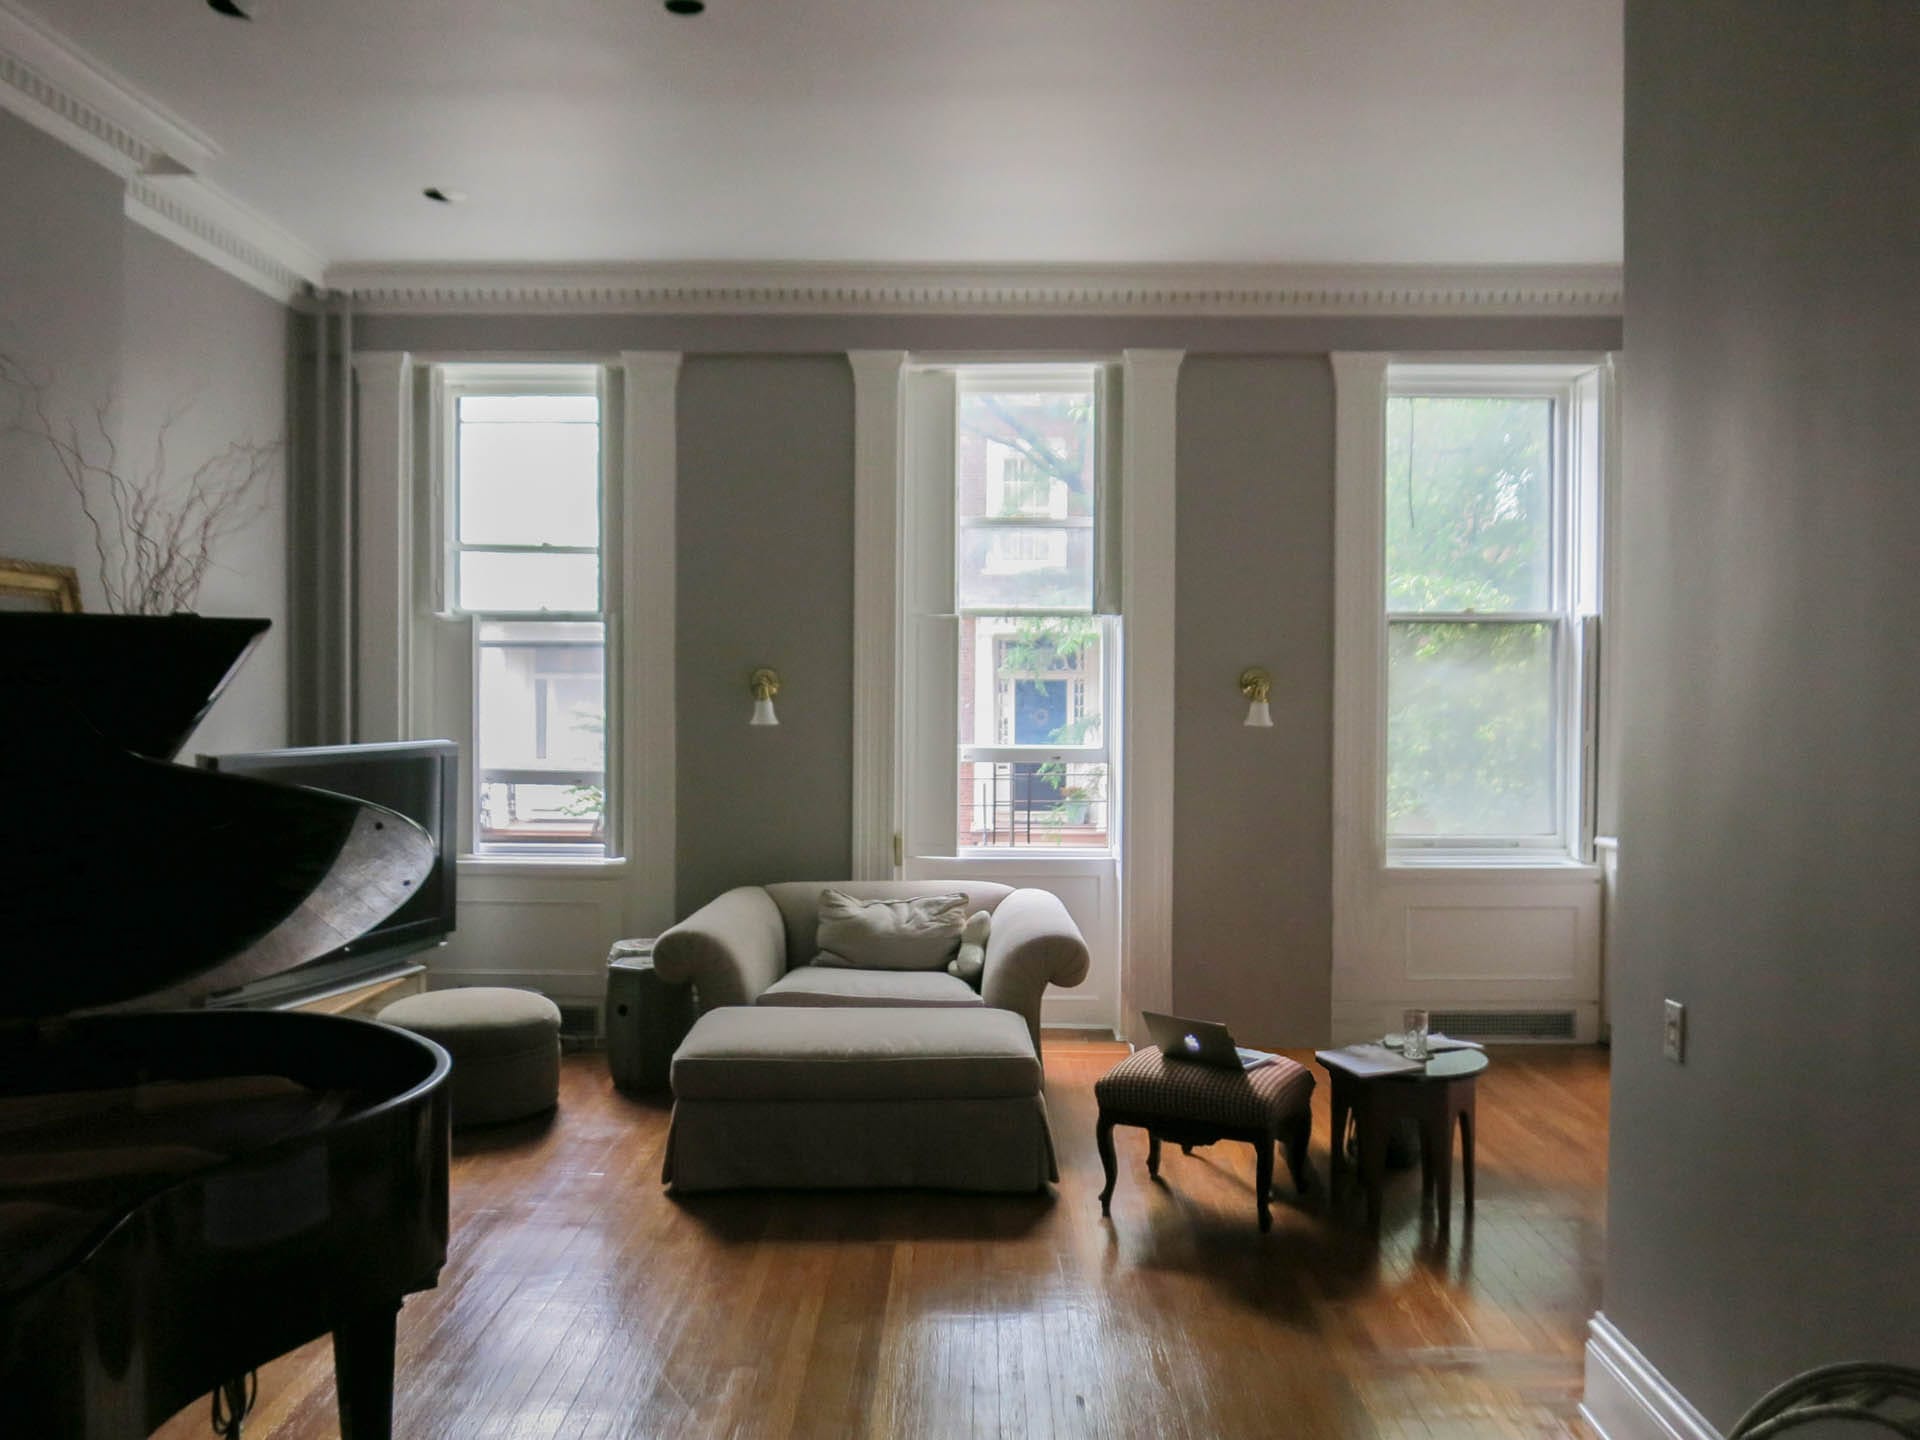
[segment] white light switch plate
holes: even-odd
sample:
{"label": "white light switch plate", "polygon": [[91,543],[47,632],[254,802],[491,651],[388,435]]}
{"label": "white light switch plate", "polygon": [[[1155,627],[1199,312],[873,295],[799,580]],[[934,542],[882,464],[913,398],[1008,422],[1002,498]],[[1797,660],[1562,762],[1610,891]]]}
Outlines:
{"label": "white light switch plate", "polygon": [[1665,1058],[1677,1064],[1684,1063],[1685,1039],[1685,1006],[1680,1002],[1668,998],[1664,1003],[1663,1052]]}

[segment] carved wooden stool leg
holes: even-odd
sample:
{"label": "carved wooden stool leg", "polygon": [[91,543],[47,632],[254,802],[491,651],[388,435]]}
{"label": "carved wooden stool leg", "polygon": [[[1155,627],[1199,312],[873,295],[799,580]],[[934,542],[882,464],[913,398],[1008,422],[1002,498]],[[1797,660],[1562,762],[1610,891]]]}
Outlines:
{"label": "carved wooden stool leg", "polygon": [[1096,1132],[1097,1146],[1104,1170],[1105,1184],[1099,1198],[1103,1216],[1110,1215],[1110,1200],[1116,1186],[1117,1174],[1117,1164],[1112,1134],[1114,1123],[1103,1114],[1098,1120]]}

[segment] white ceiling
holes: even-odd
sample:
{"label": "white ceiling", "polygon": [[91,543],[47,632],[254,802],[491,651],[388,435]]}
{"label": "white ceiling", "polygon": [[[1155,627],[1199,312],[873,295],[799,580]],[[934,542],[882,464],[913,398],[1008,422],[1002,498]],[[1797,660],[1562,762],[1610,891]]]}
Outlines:
{"label": "white ceiling", "polygon": [[[656,0],[260,0],[254,23],[223,20],[198,0],[26,0],[31,13],[218,145],[202,175],[333,262],[763,260],[850,262],[1576,264],[1617,262],[1621,252],[1621,0],[713,0],[699,19],[669,17]],[[466,204],[440,207],[420,198],[426,184],[466,190]]]}

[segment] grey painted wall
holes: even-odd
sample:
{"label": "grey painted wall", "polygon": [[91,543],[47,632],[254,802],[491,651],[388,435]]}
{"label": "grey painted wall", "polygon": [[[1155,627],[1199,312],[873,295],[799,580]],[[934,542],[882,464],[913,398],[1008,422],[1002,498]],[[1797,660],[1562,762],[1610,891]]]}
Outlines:
{"label": "grey painted wall", "polygon": [[[1667,1377],[1723,1429],[1762,1390],[1806,1366],[1855,1357],[1920,1363],[1920,1109],[1912,1095],[1920,1067],[1920,657],[1910,620],[1920,536],[1920,435],[1911,418],[1920,375],[1920,313],[1912,272],[1920,250],[1920,9],[1905,1],[1628,0],[1626,61],[1627,477],[1622,655],[1627,690],[1605,1311]],[[1688,1004],[1688,1063],[1678,1068],[1659,1058],[1659,1004],[1668,995]]]}
{"label": "grey painted wall", "polygon": [[[1334,393],[1327,357],[1189,357],[1180,376],[1178,420],[1176,712],[1174,854],[1174,1004],[1181,1013],[1231,1019],[1239,1035],[1257,1044],[1299,1046],[1325,1043],[1330,1020],[1333,461]],[[1274,674],[1273,730],[1249,729],[1235,682],[1241,670],[1257,663]]]}
{"label": "grey painted wall", "polygon": [[[683,914],[730,886],[783,879],[838,878],[849,874],[851,841],[853,600],[852,375],[844,356],[813,357],[692,357],[682,366],[678,396],[677,678],[678,908]],[[749,728],[748,674],[762,664],[781,672],[778,728]]]}
{"label": "grey painted wall", "polygon": [[[118,376],[122,302],[122,239],[125,228],[121,184],[112,175],[8,114],[0,113],[0,221],[0,352],[46,389],[47,408],[55,418],[91,416],[92,408],[112,391]],[[78,504],[44,444],[4,432],[20,396],[0,394],[0,557],[73,565],[80,573],[85,608],[100,608],[101,597]]]}
{"label": "grey painted wall", "polygon": [[[152,436],[171,415],[168,450],[183,473],[237,441],[269,446],[286,436],[290,312],[285,307],[146,230],[127,225],[124,252],[125,304],[121,367],[121,413],[127,437]],[[188,743],[186,755],[287,744],[288,658],[285,455],[275,456],[256,493],[256,511],[246,528],[218,550],[198,601],[201,613],[266,617],[274,626]]]}
{"label": "grey painted wall", "polygon": [[[181,477],[235,439],[269,442],[284,433],[288,311],[124,218],[120,180],[10,115],[0,114],[0,191],[10,198],[0,217],[0,349],[47,385],[48,412],[57,420],[92,420],[96,407],[111,401],[111,428],[127,470],[144,470],[167,416],[168,474]],[[261,513],[219,549],[199,601],[203,613],[266,615],[276,626],[183,752],[281,744],[286,739],[286,568],[282,468],[260,491]],[[0,556],[73,565],[80,574],[85,608],[105,609],[91,535],[77,501],[42,443],[0,433]]]}

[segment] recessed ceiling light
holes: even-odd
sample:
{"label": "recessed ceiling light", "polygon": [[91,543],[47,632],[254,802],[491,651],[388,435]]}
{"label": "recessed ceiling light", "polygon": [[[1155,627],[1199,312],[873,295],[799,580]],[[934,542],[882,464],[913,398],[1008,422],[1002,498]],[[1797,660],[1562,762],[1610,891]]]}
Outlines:
{"label": "recessed ceiling light", "polygon": [[664,0],[664,8],[671,14],[678,16],[695,16],[701,14],[706,7],[703,0]]}
{"label": "recessed ceiling light", "polygon": [[207,0],[209,7],[215,12],[227,17],[243,20],[252,20],[255,7],[255,0]]}
{"label": "recessed ceiling light", "polygon": [[432,202],[451,205],[463,202],[467,197],[466,192],[438,186],[429,186],[422,190],[423,196]]}

